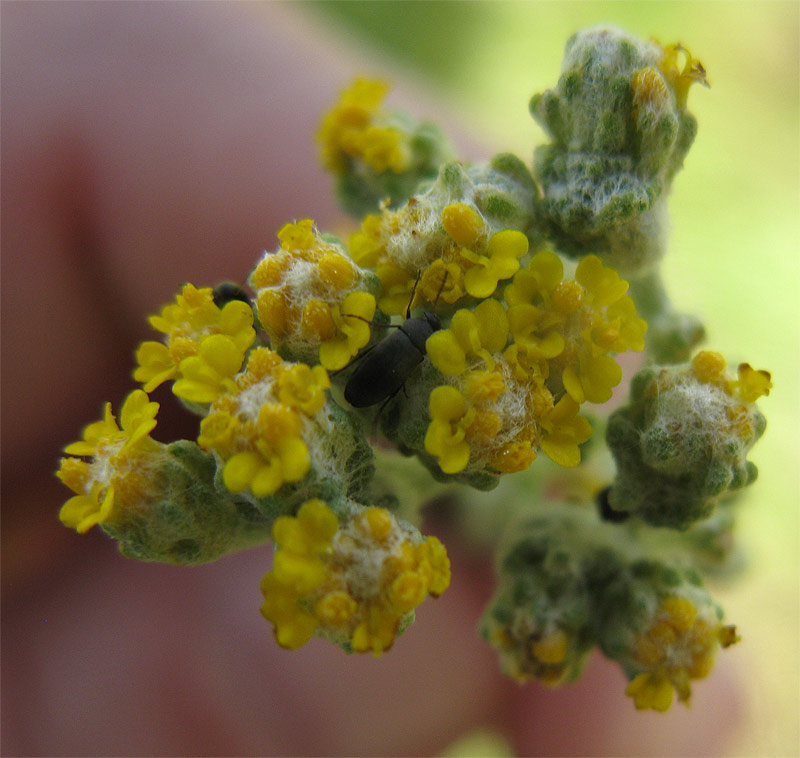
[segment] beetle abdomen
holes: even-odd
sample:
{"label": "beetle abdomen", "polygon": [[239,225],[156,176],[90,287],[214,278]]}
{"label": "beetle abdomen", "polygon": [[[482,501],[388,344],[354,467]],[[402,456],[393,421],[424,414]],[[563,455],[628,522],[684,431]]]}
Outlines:
{"label": "beetle abdomen", "polygon": [[345,399],[355,408],[364,408],[377,404],[390,397],[400,389],[413,369],[423,361],[425,355],[415,348],[405,333],[399,329],[375,346],[364,358],[347,381],[344,392]]}

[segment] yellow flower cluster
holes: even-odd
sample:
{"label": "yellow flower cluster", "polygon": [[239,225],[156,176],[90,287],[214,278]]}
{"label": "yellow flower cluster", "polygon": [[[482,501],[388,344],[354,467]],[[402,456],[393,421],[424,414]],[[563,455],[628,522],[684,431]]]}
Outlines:
{"label": "yellow flower cluster", "polygon": [[341,246],[323,239],[316,230],[310,218],[284,225],[277,235],[282,247],[275,253],[266,253],[251,275],[251,283],[257,294],[256,303],[259,319],[264,329],[274,342],[318,347],[320,363],[330,370],[342,369],[368,342],[371,335],[370,322],[375,312],[375,297],[364,290],[362,272]]}
{"label": "yellow flower cluster", "polygon": [[548,686],[556,686],[562,683],[580,664],[586,653],[578,649],[577,640],[574,634],[560,627],[556,624],[551,624],[547,631],[528,629],[526,624],[522,623],[518,629],[498,624],[491,629],[490,642],[500,654],[504,672],[521,684],[533,678]]}
{"label": "yellow flower cluster", "polygon": [[261,585],[264,596],[262,614],[273,624],[276,641],[285,648],[295,649],[303,645],[314,635],[327,637],[356,652],[371,652],[376,656],[389,649],[408,614],[428,596],[438,597],[450,584],[450,566],[445,549],[435,537],[422,538],[409,527],[403,527],[385,508],[354,506],[346,523],[340,523],[336,515],[324,501],[316,499],[305,503],[294,517],[281,517],[275,522],[273,530],[276,552],[272,570],[265,575]]}
{"label": "yellow flower cluster", "polygon": [[504,302],[488,298],[472,310],[462,309],[455,313],[448,328],[434,333],[427,341],[427,352],[434,366],[451,379],[452,385],[435,388],[430,397],[431,422],[424,445],[446,474],[464,470],[472,459],[505,474],[529,467],[539,448],[561,466],[576,466],[580,461],[579,445],[591,436],[589,423],[577,413],[582,402],[602,403],[611,398],[612,389],[621,379],[621,370],[609,353],[644,349],[645,322],[637,316],[633,301],[625,294],[629,285],[595,256],[585,257],[578,266],[574,280],[563,280],[563,265],[557,255],[545,250],[533,256],[527,267],[520,269],[502,293]]}
{"label": "yellow flower cluster", "polygon": [[[220,309],[214,302],[212,288],[197,288],[188,283],[176,297],[175,302],[164,307],[159,315],[150,317],[149,322],[155,329],[166,335],[166,342],[146,341],[141,344],[136,355],[138,366],[134,372],[134,378],[143,384],[144,391],[149,393],[166,381],[178,379],[177,386],[187,388],[187,395],[175,392],[189,401],[204,403],[210,400],[195,398],[195,387],[179,383],[185,378],[192,384],[203,374],[209,374],[201,382],[213,381],[220,368],[226,373],[228,364],[238,362],[233,374],[241,367],[246,352],[255,339],[252,310],[248,304],[238,300],[231,301]],[[208,349],[204,353],[203,344],[210,339],[224,348],[216,347],[211,351],[216,358],[223,351],[226,356],[226,365],[218,366],[208,362]],[[221,381],[221,375],[215,379]]]}
{"label": "yellow flower cluster", "polygon": [[326,404],[325,390],[331,385],[327,373],[322,367],[284,361],[277,353],[264,346],[250,352],[245,370],[230,379],[225,391],[218,394],[201,424],[198,443],[204,450],[213,450],[224,460],[223,481],[228,490],[235,492],[249,491],[256,497],[264,497],[275,493],[284,483],[298,482],[305,477],[311,467],[311,454],[304,438],[305,424]]}
{"label": "yellow flower cluster", "polygon": [[389,120],[381,105],[388,90],[388,85],[382,81],[359,78],[348,88],[342,92],[337,103],[324,115],[317,137],[321,150],[321,161],[327,170],[339,173],[345,172],[349,159],[362,161],[377,173],[389,171],[400,173],[407,169],[410,158],[410,150],[404,133],[390,125]]}
{"label": "yellow flower cluster", "polygon": [[384,210],[383,215],[370,215],[364,220],[360,231],[351,237],[349,244],[353,258],[361,265],[374,267],[384,288],[378,306],[385,314],[403,315],[408,307],[412,288],[417,287],[415,295],[433,304],[437,299],[451,305],[466,296],[482,299],[492,296],[500,282],[513,276],[520,269],[520,259],[528,252],[528,240],[522,232],[508,228],[492,233],[490,226],[474,206],[465,202],[450,203],[443,208],[438,219],[430,217],[431,210],[422,211],[421,204],[413,199],[399,211]]}
{"label": "yellow flower cluster", "polygon": [[[113,520],[115,513],[127,504],[134,504],[146,498],[149,486],[146,474],[149,468],[148,461],[160,453],[162,445],[148,436],[155,426],[159,404],[151,401],[143,390],[135,390],[128,395],[121,407],[119,427],[112,412],[110,403],[106,404],[104,418],[87,426],[83,432],[83,439],[67,446],[64,451],[72,457],[62,457],[57,477],[77,495],[68,500],[61,509],[59,517],[65,525],[83,533],[96,524]],[[89,462],[81,458],[92,458]]]}
{"label": "yellow flower cluster", "polygon": [[716,619],[702,615],[689,598],[671,594],[663,600],[651,625],[637,638],[633,652],[634,666],[644,670],[632,679],[626,689],[626,694],[633,698],[636,709],[651,709],[663,712],[669,709],[673,700],[673,690],[677,691],[680,701],[688,702],[691,692],[690,680],[704,678],[712,669],[717,649],[731,645],[739,639],[734,627],[721,625]]}

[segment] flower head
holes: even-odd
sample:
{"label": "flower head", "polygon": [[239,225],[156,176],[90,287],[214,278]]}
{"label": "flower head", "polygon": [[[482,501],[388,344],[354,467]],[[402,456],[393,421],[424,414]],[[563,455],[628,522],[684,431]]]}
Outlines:
{"label": "flower head", "polygon": [[347,89],[341,93],[339,101],[324,116],[317,136],[321,149],[321,159],[326,169],[336,172],[344,172],[348,160],[361,160],[378,173],[390,170],[395,173],[404,171],[409,161],[409,150],[403,133],[389,124],[386,114],[380,109],[389,86],[382,81],[359,78]]}
{"label": "flower head", "polygon": [[295,517],[285,516],[276,521],[273,530],[276,552],[273,568],[262,580],[264,599],[262,614],[273,623],[276,640],[283,647],[295,649],[306,643],[314,634],[330,638],[349,650],[379,655],[392,645],[404,619],[429,595],[437,597],[449,586],[450,568],[445,549],[435,537],[421,538],[415,531],[399,522],[384,508],[351,505],[347,517],[341,522],[324,500],[310,500],[302,506]]}
{"label": "flower head", "polygon": [[689,598],[679,595],[669,595],[663,599],[657,612],[650,625],[636,639],[633,652],[634,667],[645,669],[632,678],[626,689],[626,694],[633,698],[637,709],[668,710],[672,703],[674,689],[682,702],[688,702],[691,692],[690,680],[706,677],[713,667],[716,652],[721,645],[726,647],[738,639],[734,627],[721,625],[715,617],[701,613]]}
{"label": "flower head", "polygon": [[[160,445],[150,438],[149,434],[155,426],[159,404],[151,401],[143,390],[136,390],[128,395],[121,408],[119,427],[111,410],[111,403],[106,404],[104,418],[87,426],[84,430],[82,440],[68,445],[64,451],[73,456],[92,457],[90,462],[63,457],[58,477],[77,494],[65,503],[59,515],[64,524],[84,533],[97,523],[105,523],[113,517],[116,498],[117,508],[141,496],[142,477],[146,474],[149,459],[160,450]],[[122,496],[115,495],[115,488]]]}
{"label": "flower head", "polygon": [[310,367],[305,364],[286,362],[269,348],[257,348],[250,353],[245,370],[228,380],[224,390],[215,397],[207,415],[201,423],[198,443],[203,449],[215,451],[223,460],[223,483],[230,492],[248,492],[258,499],[276,493],[284,484],[298,482],[305,478],[311,467],[311,452],[305,438],[308,420],[315,416],[324,406],[326,399],[324,392],[331,385],[327,373],[321,366]]}
{"label": "flower head", "polygon": [[141,344],[136,355],[138,366],[134,372],[134,378],[143,384],[144,392],[151,392],[164,382],[181,378],[180,365],[184,359],[197,355],[201,344],[209,336],[226,335],[243,355],[252,344],[255,338],[252,309],[249,304],[238,300],[229,301],[221,308],[215,304],[211,287],[199,289],[188,283],[176,297],[175,302],[164,307],[159,315],[150,317],[151,326],[165,334],[166,342],[146,341]]}

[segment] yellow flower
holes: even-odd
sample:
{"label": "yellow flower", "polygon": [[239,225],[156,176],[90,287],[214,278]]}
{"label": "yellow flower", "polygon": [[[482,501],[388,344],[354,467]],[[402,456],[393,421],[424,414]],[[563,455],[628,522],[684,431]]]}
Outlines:
{"label": "yellow flower", "polygon": [[458,245],[469,248],[475,247],[485,237],[487,226],[481,215],[470,205],[460,202],[447,205],[442,211],[441,218],[444,229],[447,233]]}
{"label": "yellow flower", "polygon": [[326,370],[321,366],[310,367],[305,364],[299,363],[293,365],[278,373],[277,384],[277,394],[280,402],[287,406],[301,411],[309,416],[313,415],[322,408],[325,403],[325,390],[330,388],[330,380]]}
{"label": "yellow flower", "polygon": [[[707,87],[709,86],[705,69],[700,61],[692,56],[686,48],[679,44],[672,44],[663,47],[664,54],[659,64],[659,68],[675,92],[677,104],[681,109],[685,108],[690,86],[695,82]],[[680,65],[680,57],[683,57],[683,66]]]}
{"label": "yellow flower", "polygon": [[376,307],[375,297],[367,292],[357,291],[347,295],[340,308],[334,307],[332,314],[339,333],[337,337],[322,342],[319,353],[320,363],[327,369],[333,371],[344,368],[357,353],[369,342],[371,335],[370,322],[374,315]]}
{"label": "yellow flower", "polygon": [[277,402],[265,402],[260,407],[255,425],[255,438],[250,449],[235,453],[226,461],[223,471],[223,481],[227,489],[233,492],[241,492],[248,489],[257,497],[264,497],[274,494],[285,483],[292,483],[302,480],[310,469],[311,459],[309,450],[301,435],[303,422],[294,410]]}
{"label": "yellow flower", "polygon": [[645,672],[636,676],[626,687],[625,694],[633,698],[635,706],[639,710],[650,709],[665,713],[671,707],[673,699],[673,688],[672,684],[666,675],[662,673]]}
{"label": "yellow flower", "polygon": [[233,492],[242,492],[249,489],[255,497],[264,497],[274,494],[286,482],[296,482],[302,480],[310,469],[310,456],[307,446],[302,439],[294,437],[283,440],[273,447],[260,440],[256,450],[243,451],[232,456],[225,464],[223,471],[223,481],[227,489]]}
{"label": "yellow flower", "polygon": [[460,252],[461,256],[475,265],[467,270],[464,276],[465,289],[472,297],[483,298],[491,297],[497,287],[498,281],[512,277],[519,269],[519,259],[528,251],[528,241],[526,236],[518,231],[509,229],[495,233],[488,241],[487,256],[480,255],[464,247]]}
{"label": "yellow flower", "polygon": [[351,235],[348,241],[349,252],[354,262],[359,266],[374,268],[379,257],[386,251],[381,238],[382,216],[378,214],[369,214],[362,220],[360,231]]}
{"label": "yellow flower", "polygon": [[121,428],[117,423],[111,409],[111,403],[106,404],[104,418],[100,421],[88,425],[83,431],[83,440],[69,445],[65,448],[65,452],[72,455],[91,456],[104,452],[109,448],[122,444],[118,452],[129,450],[148,435],[157,424],[156,417],[159,407],[158,403],[150,401],[146,393],[141,390],[135,390],[126,397],[120,412]]}
{"label": "yellow flower", "polygon": [[151,401],[143,390],[135,390],[128,395],[120,411],[120,427],[112,413],[110,402],[105,405],[104,419],[86,426],[82,440],[69,445],[64,449],[67,454],[94,458],[91,464],[68,458],[62,459],[58,477],[78,495],[66,501],[58,516],[64,524],[83,534],[96,524],[108,522],[114,513],[116,479],[127,475],[133,486],[136,478],[128,472],[139,460],[152,453],[159,446],[148,436],[155,426],[159,404]]}
{"label": "yellow flower", "polygon": [[446,303],[451,304],[464,296],[464,275],[460,266],[453,262],[447,264],[440,259],[436,259],[428,268],[424,270],[420,278],[417,289],[420,295],[431,303],[435,303],[437,298]]}
{"label": "yellow flower", "polygon": [[456,388],[444,385],[434,388],[429,399],[429,410],[432,420],[427,431],[424,443],[426,451],[437,458],[440,467],[444,473],[451,474],[460,472],[467,466],[470,455],[470,448],[465,439],[466,433],[475,418],[475,409],[467,406],[466,399]]}
{"label": "yellow flower", "polygon": [[278,232],[277,236],[281,244],[281,249],[291,252],[297,253],[315,248],[316,242],[316,236],[314,232],[314,223],[312,219],[303,219],[298,221],[284,224]]}
{"label": "yellow flower", "polygon": [[136,352],[136,359],[138,366],[133,375],[135,380],[143,383],[143,390],[149,393],[166,381],[174,379],[179,375],[178,364],[174,359],[168,346],[160,342],[152,341],[143,341]]}
{"label": "yellow flower", "polygon": [[717,649],[721,646],[726,647],[738,641],[734,626],[721,626],[713,612],[700,613],[690,598],[672,594],[663,599],[649,626],[637,637],[633,650],[633,665],[644,670],[632,679],[626,690],[638,709],[668,710],[673,700],[673,687],[682,702],[688,702],[691,692],[690,680],[706,677],[712,669]]}
{"label": "yellow flower", "polygon": [[434,366],[446,375],[453,376],[463,373],[468,367],[468,356],[473,355],[482,359],[490,371],[495,367],[494,353],[500,352],[507,344],[509,332],[509,324],[505,309],[497,300],[489,299],[480,303],[474,310],[461,309],[454,314],[448,329],[439,330],[430,336],[426,343],[426,350]]}
{"label": "yellow flower", "polygon": [[221,393],[237,390],[233,378],[241,368],[244,358],[244,351],[227,335],[218,334],[207,337],[200,345],[198,355],[184,359],[179,368],[183,378],[174,383],[173,392],[179,397],[190,402],[204,404],[213,402]]}
{"label": "yellow flower", "polygon": [[613,268],[604,266],[599,258],[595,255],[590,255],[583,258],[576,269],[575,279],[581,284],[587,293],[593,305],[598,308],[610,305],[624,296],[629,287],[628,282],[620,278],[619,274]]}
{"label": "yellow flower", "polygon": [[565,467],[573,467],[579,465],[581,457],[579,445],[591,438],[592,431],[591,426],[585,418],[577,415],[580,406],[568,395],[564,395],[549,413],[545,414],[541,419],[542,435],[540,447],[543,452],[556,463]]}
{"label": "yellow flower", "polygon": [[376,272],[382,284],[382,294],[378,303],[382,312],[391,315],[404,315],[410,302],[410,294],[414,284],[414,277],[404,269],[388,261],[376,264]]}
{"label": "yellow flower", "polygon": [[220,309],[213,303],[213,290],[209,288],[197,288],[191,284],[186,284],[177,296],[174,303],[164,306],[159,315],[149,317],[149,322],[154,329],[170,335],[181,335],[203,333],[207,327],[216,322]]}
{"label": "yellow flower", "polygon": [[152,316],[149,323],[167,334],[167,344],[148,340],[141,344],[136,355],[138,366],[134,372],[134,378],[143,384],[144,392],[151,392],[164,382],[180,377],[179,366],[182,360],[197,354],[200,343],[211,334],[223,334],[229,336],[244,353],[254,341],[253,314],[250,305],[238,300],[229,302],[221,310],[213,301],[213,292],[208,288],[199,290],[188,284],[176,298],[176,303],[164,307],[160,316]]}
{"label": "yellow flower", "polygon": [[622,380],[622,370],[614,359],[606,355],[593,356],[589,354],[582,354],[578,360],[578,367],[570,366],[564,369],[562,380],[565,388],[571,398],[578,404],[588,401],[594,403],[604,403],[612,397],[612,389]]}
{"label": "yellow flower", "polygon": [[521,303],[510,306],[508,313],[509,327],[514,339],[514,343],[529,361],[554,358],[563,352],[565,345],[564,338],[557,328],[561,326],[561,317],[554,318],[552,313],[542,310],[533,304]]}
{"label": "yellow flower", "polygon": [[755,370],[747,363],[743,363],[738,366],[738,382],[734,383],[740,397],[746,402],[754,402],[763,395],[768,395],[772,386],[770,373],[763,370]]}
{"label": "yellow flower", "polygon": [[359,144],[360,158],[377,173],[382,173],[390,170],[394,173],[402,173],[408,166],[409,158],[405,135],[396,129],[389,127],[370,126],[363,133]]}
{"label": "yellow flower", "polygon": [[407,167],[409,157],[404,135],[396,129],[375,122],[385,118],[379,108],[389,88],[384,82],[359,78],[347,89],[342,92],[338,102],[323,117],[317,136],[321,149],[321,161],[327,170],[339,173],[347,170],[347,159],[361,159],[377,172],[382,172],[388,169],[399,173]]}
{"label": "yellow flower", "polygon": [[738,380],[731,380],[725,371],[726,367],[726,361],[720,353],[714,351],[702,350],[695,355],[691,362],[692,371],[700,382],[714,384],[723,388],[727,394],[748,403],[754,402],[761,396],[768,395],[772,386],[770,373],[764,370],[754,370],[749,363],[743,363],[738,366]]}
{"label": "yellow flower", "polygon": [[343,524],[324,501],[312,500],[302,505],[296,517],[284,516],[276,521],[273,530],[276,552],[272,570],[261,580],[264,599],[261,612],[273,625],[277,643],[291,650],[300,647],[315,634],[334,640],[349,650],[379,655],[391,646],[404,618],[429,595],[436,597],[446,590],[450,581],[450,565],[444,548],[434,536],[421,540],[407,527],[402,527],[386,509],[351,505],[351,517]]}
{"label": "yellow flower", "polygon": [[547,302],[561,282],[563,275],[563,265],[559,257],[550,250],[541,250],[532,257],[527,267],[516,273],[512,282],[504,290],[503,297],[510,306],[530,303],[538,297]]}
{"label": "yellow flower", "polygon": [[533,461],[537,458],[537,454],[532,444],[531,440],[524,439],[519,441],[508,443],[502,447],[499,453],[492,459],[491,464],[492,468],[502,473],[514,473],[525,470],[530,467]]}
{"label": "yellow flower", "polygon": [[606,323],[592,333],[592,342],[606,350],[617,352],[623,352],[627,350],[640,351],[645,347],[645,335],[648,327],[646,321],[638,317],[634,301],[629,296],[624,296],[606,308]]}

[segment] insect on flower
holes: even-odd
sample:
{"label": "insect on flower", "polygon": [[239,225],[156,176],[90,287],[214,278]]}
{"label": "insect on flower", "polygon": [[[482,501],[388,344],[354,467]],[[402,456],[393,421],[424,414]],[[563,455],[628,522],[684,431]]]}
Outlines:
{"label": "insect on flower", "polygon": [[[422,317],[411,318],[411,307],[419,280],[419,275],[411,292],[404,323],[399,325],[389,325],[397,330],[368,349],[360,358],[360,362],[346,383],[343,397],[355,408],[365,408],[388,400],[401,389],[412,372],[426,357],[426,341],[435,332],[442,328],[441,321],[434,311],[425,311]],[[446,271],[434,304],[434,310],[447,279]]]}
{"label": "insect on flower", "polygon": [[233,282],[222,282],[213,289],[213,301],[216,306],[221,309],[228,303],[237,300],[244,302],[251,306],[251,298],[241,286]]}

